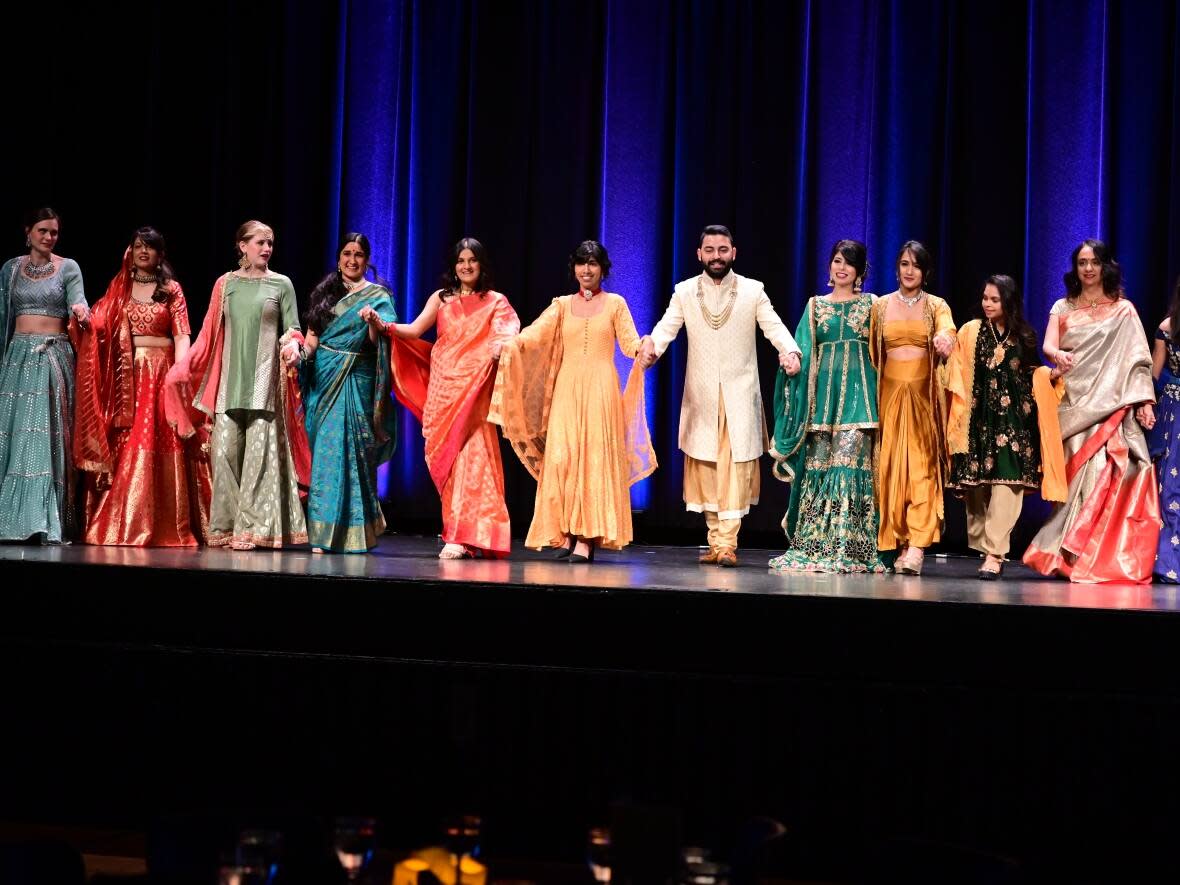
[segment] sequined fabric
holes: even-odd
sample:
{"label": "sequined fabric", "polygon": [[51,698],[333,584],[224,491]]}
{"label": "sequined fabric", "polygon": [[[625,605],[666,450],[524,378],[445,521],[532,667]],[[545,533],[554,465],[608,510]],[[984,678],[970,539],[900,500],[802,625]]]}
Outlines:
{"label": "sequined fabric", "polygon": [[55,543],[73,539],[77,533],[71,439],[74,395],[74,352],[66,335],[15,334],[9,342],[0,371],[0,540],[25,540],[33,538]]}
{"label": "sequined fabric", "polygon": [[790,548],[768,564],[776,570],[848,573],[886,571],[877,551],[878,518],[873,491],[873,458],[875,445],[877,373],[869,361],[868,344],[869,317],[874,296],[866,293],[849,302],[835,302],[823,297],[811,298],[794,336],[802,351],[802,372],[792,377],[779,369],[775,394],[775,435],[771,451],[775,477],[792,483],[790,505],[781,523]]}
{"label": "sequined fabric", "polygon": [[1166,365],[1157,385],[1159,392],[1156,425],[1151,434],[1152,452],[1155,463],[1162,525],[1153,571],[1155,578],[1168,583],[1180,583],[1180,441],[1177,437],[1180,427],[1177,417],[1180,413],[1180,348],[1167,333],[1157,329],[1156,338],[1165,342],[1167,353]]}
{"label": "sequined fabric", "polygon": [[65,319],[70,316],[70,305],[85,302],[80,296],[82,284],[80,270],[72,259],[63,259],[56,273],[42,279],[32,280],[19,270],[28,262],[26,258],[21,260],[12,280],[10,309],[12,316],[27,315],[39,315]]}

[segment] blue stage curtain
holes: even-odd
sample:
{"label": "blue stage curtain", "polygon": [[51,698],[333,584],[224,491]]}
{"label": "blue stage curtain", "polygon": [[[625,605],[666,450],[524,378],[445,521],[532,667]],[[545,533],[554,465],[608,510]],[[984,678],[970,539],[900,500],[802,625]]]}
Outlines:
{"label": "blue stage curtain", "polygon": [[[357,228],[371,236],[376,264],[396,293],[399,315],[412,318],[435,287],[450,245],[463,234],[479,236],[491,250],[498,282],[528,323],[553,296],[573,290],[564,265],[570,249],[587,236],[603,239],[616,263],[609,287],[625,294],[642,332],[660,317],[675,282],[696,273],[697,234],[705,223],[728,223],[736,233],[739,272],[762,280],[788,325],[795,326],[806,297],[823,289],[829,248],[841,236],[866,240],[870,251],[869,290],[892,291],[896,250],[909,237],[927,242],[938,261],[932,290],[949,299],[960,322],[974,315],[981,279],[1005,271],[1022,282],[1030,318],[1042,330],[1073,246],[1086,235],[1106,238],[1126,270],[1127,290],[1150,327],[1163,316],[1180,261],[1180,17],[1169,0],[999,0],[989,3],[930,0],[849,0],[713,3],[696,0],[331,0],[320,5],[260,0],[252,4],[164,5],[126,17],[110,7],[81,8],[55,22],[53,64],[36,41],[15,41],[9,54],[8,104],[18,107],[34,91],[54,108],[37,120],[43,136],[0,170],[0,188],[9,206],[9,255],[24,243],[15,219],[21,209],[49,203],[64,213],[62,252],[78,258],[93,296],[114,273],[130,231],[146,221],[164,230],[198,325],[215,275],[233,265],[232,231],[247,217],[261,217],[277,229],[276,269],[291,275],[302,300],[333,261],[338,233]],[[649,415],[662,468],[634,492],[639,537],[701,538],[700,518],[682,513],[677,435],[684,353],[681,339],[649,375]],[[386,483],[398,517],[437,514],[437,501],[423,466],[418,425],[407,419]],[[765,476],[762,501],[746,523],[772,541],[786,501],[786,488]],[[507,494],[518,533],[531,515],[533,484],[510,458]],[[44,25],[36,7],[15,7],[8,18],[12,33],[35,33]],[[765,399],[777,366],[769,347],[760,345]]]}
{"label": "blue stage curtain", "polygon": [[[626,295],[642,332],[659,319],[675,281],[697,273],[696,236],[704,223],[728,223],[736,233],[739,272],[762,279],[785,321],[794,327],[807,296],[823,290],[829,246],[842,236],[863,239],[871,250],[868,288],[882,294],[895,288],[894,258],[904,239],[922,239],[938,262],[932,289],[950,300],[960,322],[974,316],[982,278],[1003,271],[1023,282],[1029,318],[1042,330],[1072,249],[1085,236],[1110,241],[1126,272],[1128,292],[1151,324],[1160,319],[1178,263],[1178,17],[1173,3],[1040,0],[978,4],[912,0],[713,4],[699,0],[571,3],[348,0],[341,16],[344,44],[341,225],[368,230],[397,290],[399,311],[411,317],[434,286],[449,245],[463,233],[478,236],[491,248],[499,283],[528,323],[553,296],[571,290],[564,258],[585,237],[601,237],[616,263],[609,287]],[[681,510],[677,436],[684,344],[681,339],[649,377],[649,410],[662,467],[633,497],[653,533],[697,526]],[[407,421],[390,494],[430,506],[416,426]],[[763,501],[746,524],[770,533],[781,516],[786,490],[765,482]],[[520,530],[531,511],[531,485],[509,464],[509,499]],[[762,346],[763,384],[769,391],[776,361]]]}

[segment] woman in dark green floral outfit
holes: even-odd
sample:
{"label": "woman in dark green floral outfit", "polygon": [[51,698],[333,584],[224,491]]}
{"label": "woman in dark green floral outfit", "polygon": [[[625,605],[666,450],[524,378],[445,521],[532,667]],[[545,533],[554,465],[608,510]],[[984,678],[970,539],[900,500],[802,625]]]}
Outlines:
{"label": "woman in dark green floral outfit", "polygon": [[1041,482],[1040,437],[1031,375],[1038,366],[1035,334],[1023,317],[1020,298],[1014,280],[1003,274],[988,278],[982,295],[983,319],[966,323],[958,333],[958,347],[948,367],[948,388],[971,397],[952,417],[947,441],[952,454],[949,488],[959,491],[966,502],[969,546],[986,554],[980,577],[997,578],[1009,548],[1009,535],[1020,513],[1024,491],[1037,489]]}

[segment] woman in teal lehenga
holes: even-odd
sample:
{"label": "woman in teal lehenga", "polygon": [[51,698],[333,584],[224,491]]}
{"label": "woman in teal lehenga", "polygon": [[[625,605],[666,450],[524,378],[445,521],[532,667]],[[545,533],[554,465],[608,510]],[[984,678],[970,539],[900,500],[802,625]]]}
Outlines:
{"label": "woman in teal lehenga", "polygon": [[312,453],[312,464],[308,506],[308,539],[315,551],[359,553],[373,548],[386,527],[377,493],[377,466],[391,458],[395,444],[396,417],[390,398],[391,382],[388,338],[372,332],[365,318],[372,314],[389,324],[398,320],[390,292],[383,286],[366,280],[370,250],[366,236],[352,232],[344,236],[338,255],[338,269],[323,280],[312,293],[307,319],[308,332],[304,346],[292,342],[289,353],[301,361],[301,384],[304,398],[305,424]]}
{"label": "woman in teal lehenga", "polygon": [[876,372],[868,358],[869,319],[874,295],[859,291],[867,266],[864,244],[843,239],[834,246],[830,260],[832,294],[811,298],[794,337],[802,351],[803,371],[792,377],[779,370],[775,394],[775,433],[771,451],[775,477],[792,484],[789,508],[782,522],[790,549],[769,562],[778,571],[883,572],[887,569],[877,553],[878,516],[873,491],[873,455],[878,423]]}

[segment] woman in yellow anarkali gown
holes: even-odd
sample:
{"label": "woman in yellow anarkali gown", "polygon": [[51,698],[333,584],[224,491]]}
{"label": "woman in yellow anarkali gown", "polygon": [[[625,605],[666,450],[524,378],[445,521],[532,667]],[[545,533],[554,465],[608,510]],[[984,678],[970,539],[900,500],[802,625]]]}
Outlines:
{"label": "woman in yellow anarkali gown", "polygon": [[920,575],[925,548],[939,540],[944,516],[943,491],[948,466],[945,441],[946,413],[945,391],[936,371],[955,345],[955,327],[947,302],[923,291],[933,265],[931,254],[917,241],[907,241],[900,251],[897,263],[899,290],[874,302],[870,322],[870,357],[878,372],[880,447],[875,493],[880,516],[877,547],[883,551],[902,549],[895,562],[897,572]]}
{"label": "woman in yellow anarkali gown", "polygon": [[569,262],[580,291],[554,299],[544,313],[503,349],[489,419],[500,424],[521,460],[538,482],[534,514],[525,543],[530,548],[556,547],[573,562],[592,561],[595,548],[620,549],[633,540],[629,486],[654,471],[656,464],[644,416],[642,367],[634,363],[624,395],[620,395],[614,360],[616,342],[625,355],[635,359],[641,343],[624,298],[601,290],[601,282],[611,266],[605,249],[595,241],[586,241],[576,249]]}

